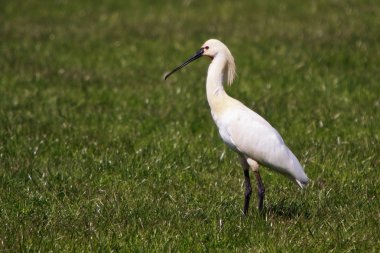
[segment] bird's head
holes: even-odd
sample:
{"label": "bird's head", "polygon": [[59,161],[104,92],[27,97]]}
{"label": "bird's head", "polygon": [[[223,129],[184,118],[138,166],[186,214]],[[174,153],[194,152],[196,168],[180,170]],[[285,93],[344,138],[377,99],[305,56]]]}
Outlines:
{"label": "bird's head", "polygon": [[164,78],[166,79],[172,74],[178,70],[184,67],[193,61],[203,56],[207,56],[213,59],[219,55],[223,56],[226,61],[224,72],[225,72],[226,79],[228,84],[231,85],[236,75],[236,69],[234,59],[231,53],[227,47],[220,41],[216,39],[208,39],[195,54],[183,63],[174,69],[170,72],[166,74]]}

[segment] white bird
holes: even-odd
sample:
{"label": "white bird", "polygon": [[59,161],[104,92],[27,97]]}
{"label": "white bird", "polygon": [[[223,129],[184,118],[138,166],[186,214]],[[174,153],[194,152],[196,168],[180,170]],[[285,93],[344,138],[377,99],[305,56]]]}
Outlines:
{"label": "white bird", "polygon": [[231,85],[236,75],[234,59],[228,48],[221,41],[214,39],[210,39],[205,42],[196,54],[174,69],[165,75],[165,80],[173,73],[202,56],[208,56],[212,61],[209,65],[206,84],[207,98],[211,111],[212,117],[218,128],[220,136],[227,145],[239,154],[241,164],[243,168],[245,179],[245,199],[243,213],[247,214],[252,191],[249,174],[249,168],[251,168],[256,178],[258,189],[258,209],[262,212],[265,190],[259,172],[259,164],[282,174],[298,184],[302,189],[306,186],[309,180],[302,167],[299,161],[289,148],[287,147],[279,133],[266,120],[237,100],[229,96],[225,91],[223,85],[224,81]]}

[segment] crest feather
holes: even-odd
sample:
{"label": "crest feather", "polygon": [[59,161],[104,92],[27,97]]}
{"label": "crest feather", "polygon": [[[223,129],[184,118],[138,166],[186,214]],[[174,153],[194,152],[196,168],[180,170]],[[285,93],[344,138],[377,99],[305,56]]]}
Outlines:
{"label": "crest feather", "polygon": [[231,53],[227,47],[225,47],[225,51],[227,63],[226,67],[227,69],[225,70],[227,77],[227,84],[231,86],[236,76],[236,66],[234,60],[234,59]]}

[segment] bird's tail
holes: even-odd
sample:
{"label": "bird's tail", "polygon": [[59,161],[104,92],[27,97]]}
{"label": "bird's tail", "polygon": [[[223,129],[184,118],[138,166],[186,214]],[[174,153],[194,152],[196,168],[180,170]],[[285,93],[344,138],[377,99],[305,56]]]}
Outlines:
{"label": "bird's tail", "polygon": [[295,182],[299,185],[301,189],[304,189],[308,184],[308,179],[305,181],[301,181],[297,179],[295,179]]}
{"label": "bird's tail", "polygon": [[306,187],[309,181],[309,179],[304,170],[302,166],[298,160],[293,153],[289,150],[291,158],[292,163],[291,167],[292,175],[294,180],[298,185],[302,189]]}

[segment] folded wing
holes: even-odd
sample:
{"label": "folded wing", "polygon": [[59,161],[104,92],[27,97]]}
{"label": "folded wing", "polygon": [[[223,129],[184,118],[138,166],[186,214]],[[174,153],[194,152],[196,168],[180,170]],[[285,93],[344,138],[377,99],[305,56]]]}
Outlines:
{"label": "folded wing", "polygon": [[283,174],[295,180],[301,188],[308,183],[308,178],[298,160],[288,147],[287,147],[279,133],[264,119],[259,115],[247,108],[236,108],[229,111],[228,115],[224,115],[225,123],[224,135],[228,135],[229,141],[234,147],[238,151],[248,157],[267,167]]}

